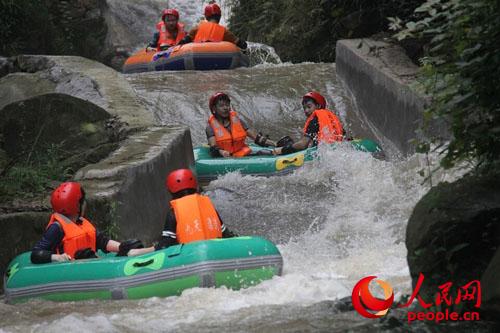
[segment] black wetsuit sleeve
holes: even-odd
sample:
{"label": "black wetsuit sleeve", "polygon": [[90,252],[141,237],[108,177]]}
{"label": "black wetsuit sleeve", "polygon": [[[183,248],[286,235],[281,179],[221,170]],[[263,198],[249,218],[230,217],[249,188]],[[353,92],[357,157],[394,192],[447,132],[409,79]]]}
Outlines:
{"label": "black wetsuit sleeve", "polygon": [[107,235],[102,232],[98,230],[96,230],[96,250],[100,250],[99,249],[106,253],[110,252],[106,250],[107,246],[108,243],[110,239]]}
{"label": "black wetsuit sleeve", "polygon": [[212,158],[213,157],[222,157],[222,155],[220,153],[220,149],[216,146],[211,146],[209,152]]}
{"label": "black wetsuit sleeve", "polygon": [[153,39],[152,40],[149,44],[148,46],[154,48],[156,48],[158,44],[159,37],[159,33],[157,32],[156,31],[153,35]]}
{"label": "black wetsuit sleeve", "polygon": [[[317,146],[318,142],[317,141],[317,137],[319,130],[319,124],[317,116],[310,121],[304,135],[311,139],[313,142],[313,146]],[[283,147],[282,150],[282,154],[284,155],[294,153],[300,150],[293,147],[293,143],[288,145]]]}
{"label": "black wetsuit sleeve", "polygon": [[240,122],[242,126],[245,131],[249,129],[249,127],[246,121],[240,117],[239,116]]}
{"label": "black wetsuit sleeve", "polygon": [[[211,146],[209,152],[212,158],[213,157],[222,157],[217,146]],[[211,126],[209,125],[208,124],[205,130],[207,138],[207,142],[211,137],[215,136],[214,132]]]}
{"label": "black wetsuit sleeve", "polygon": [[214,136],[215,136],[215,134],[212,127],[209,125],[208,124],[205,130],[207,139],[207,140]]}
{"label": "black wetsuit sleeve", "polygon": [[[39,264],[51,262],[51,255],[56,253],[56,249],[62,245],[62,240],[64,237],[64,233],[61,228],[57,222],[51,225],[43,234],[41,240],[38,241],[33,248],[31,254],[31,261],[35,264]],[[62,252],[62,247],[60,249]]]}
{"label": "black wetsuit sleeve", "polygon": [[291,143],[290,145],[285,146],[282,148],[282,152],[280,152],[284,155],[290,154],[299,151],[293,147]]}
{"label": "black wetsuit sleeve", "polygon": [[171,208],[167,214],[167,215],[164,227],[161,238],[159,242],[155,247],[156,250],[169,247],[170,246],[178,244],[177,240],[176,229],[176,221],[175,214]]}
{"label": "black wetsuit sleeve", "polygon": [[223,221],[221,217],[217,210],[216,212],[221,223],[222,238],[227,238],[236,237],[237,235],[235,234],[227,228],[223,222]]}
{"label": "black wetsuit sleeve", "polygon": [[319,131],[319,124],[317,116],[310,121],[310,122],[307,128],[306,127],[306,131],[305,135],[309,137],[313,142],[313,146],[317,146],[318,142],[317,143],[317,138]]}

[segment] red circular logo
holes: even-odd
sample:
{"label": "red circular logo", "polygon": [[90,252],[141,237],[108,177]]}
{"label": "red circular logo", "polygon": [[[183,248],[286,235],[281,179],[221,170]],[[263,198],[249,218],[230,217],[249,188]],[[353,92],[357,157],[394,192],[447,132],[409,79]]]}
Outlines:
{"label": "red circular logo", "polygon": [[394,298],[393,290],[390,284],[382,280],[374,280],[383,290],[385,299],[380,299],[373,296],[369,289],[369,285],[372,280],[376,278],[376,276],[369,276],[360,280],[354,287],[352,293],[352,303],[354,308],[358,313],[367,318],[379,318],[383,316],[387,313],[393,302]]}

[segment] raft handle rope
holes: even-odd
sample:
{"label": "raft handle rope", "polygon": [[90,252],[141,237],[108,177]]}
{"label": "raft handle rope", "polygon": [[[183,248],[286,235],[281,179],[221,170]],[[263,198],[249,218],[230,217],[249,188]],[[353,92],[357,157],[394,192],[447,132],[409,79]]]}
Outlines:
{"label": "raft handle rope", "polygon": [[280,161],[284,164],[291,164],[297,161],[298,160],[297,157],[291,160],[287,160],[287,159]]}
{"label": "raft handle rope", "polygon": [[135,267],[144,267],[149,265],[153,263],[154,263],[154,258],[151,259],[144,262],[137,262],[132,265]]}

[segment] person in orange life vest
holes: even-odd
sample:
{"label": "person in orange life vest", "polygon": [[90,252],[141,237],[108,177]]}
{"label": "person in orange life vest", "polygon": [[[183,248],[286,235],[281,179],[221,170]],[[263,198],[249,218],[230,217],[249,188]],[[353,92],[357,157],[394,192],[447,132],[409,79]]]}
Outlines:
{"label": "person in orange life vest", "polygon": [[31,261],[35,264],[47,263],[56,261],[60,262],[75,259],[79,259],[96,258],[95,251],[99,249],[105,252],[117,252],[121,255],[127,255],[132,256],[142,254],[142,243],[137,240],[130,240],[122,243],[112,240],[96,229],[89,220],[83,217],[86,208],[85,193],[80,184],[76,182],[65,182],[55,189],[51,196],[51,203],[53,210],[50,220],[43,235],[41,240],[36,243],[32,250],[31,257]]}
{"label": "person in orange life vest", "polygon": [[[216,157],[242,157],[251,154],[251,149],[246,145],[245,141],[247,136],[254,140],[256,144],[263,147],[276,146],[275,142],[269,139],[248,126],[244,120],[239,117],[235,111],[231,110],[230,99],[228,95],[222,92],[218,92],[211,96],[209,102],[209,107],[212,114],[209,119],[206,129],[206,133],[210,149],[211,156]],[[263,154],[267,151],[263,150],[257,154]]]}
{"label": "person in orange life vest", "polygon": [[179,12],[175,9],[165,9],[162,13],[162,17],[160,22],[158,22],[156,26],[157,32],[154,32],[153,39],[150,43],[147,48],[149,50],[153,48],[158,51],[164,50],[170,47],[178,44],[186,35],[183,23],[178,22],[179,18]]}
{"label": "person in orange life vest", "polygon": [[246,41],[236,37],[233,33],[223,26],[219,24],[221,17],[221,9],[217,4],[211,3],[206,6],[204,10],[204,15],[207,21],[202,21],[198,26],[191,29],[187,35],[181,40],[179,44],[184,44],[192,42],[198,43],[209,42],[216,42],[225,41],[233,43],[242,49],[246,49],[247,45]]}
{"label": "person in orange life vest", "polygon": [[209,197],[198,194],[198,186],[196,178],[190,169],[179,169],[171,172],[167,177],[166,182],[166,186],[172,197],[170,204],[171,209],[168,211],[164,228],[161,239],[151,247],[144,249],[150,252],[174,245],[216,238],[238,237],[226,227],[217,211],[213,205]]}
{"label": "person in orange life vest", "polygon": [[278,143],[277,145],[282,147],[277,148],[273,151],[276,155],[292,153],[313,146],[317,146],[319,142],[330,143],[342,141],[344,136],[344,131],[341,123],[338,117],[331,111],[326,108],[326,101],[324,97],[317,92],[312,91],[304,95],[302,101],[302,105],[307,119],[303,129],[303,136],[299,141],[294,143],[292,140],[285,140],[284,144]]}

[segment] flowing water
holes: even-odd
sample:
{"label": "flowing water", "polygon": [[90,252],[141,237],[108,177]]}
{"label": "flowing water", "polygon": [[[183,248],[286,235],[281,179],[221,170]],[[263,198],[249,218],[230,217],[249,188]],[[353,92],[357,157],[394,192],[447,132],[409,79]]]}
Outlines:
{"label": "flowing water", "polygon": [[[152,40],[153,34],[156,30],[156,23],[160,21],[162,9],[173,8],[177,9],[180,14],[180,22],[184,23],[187,32],[198,23],[203,17],[204,8],[208,1],[200,0],[106,0],[106,5],[109,9],[109,14],[106,18],[107,24],[109,25],[108,38],[107,42],[111,42],[116,48],[130,52],[135,52],[143,48]],[[230,11],[230,6],[224,0],[218,1],[222,11],[222,15],[220,23],[226,25]]]}
{"label": "flowing water", "polygon": [[[239,292],[226,289],[191,289],[177,297],[148,299],[137,301],[97,301],[59,304],[34,301],[16,306],[0,304],[1,331],[10,332],[61,332],[78,328],[82,332],[191,331],[300,331],[313,328],[337,330],[366,325],[367,321],[352,312],[338,312],[334,301],[350,295],[353,285],[363,276],[376,275],[391,283],[398,295],[409,293],[411,283],[407,266],[404,239],[405,225],[414,205],[427,189],[416,174],[421,166],[417,158],[393,161],[378,160],[367,154],[353,150],[348,144],[335,150],[324,147],[320,152],[320,159],[287,176],[266,178],[228,174],[211,183],[205,189],[229,227],[240,234],[261,235],[276,242],[284,258],[284,275]],[[253,126],[274,138],[287,134],[297,136],[305,117],[300,106],[300,98],[304,92],[313,89],[324,92],[330,106],[335,106],[349,133],[360,136],[370,136],[361,130],[365,127],[355,116],[351,102],[336,78],[334,64],[277,64],[228,71],[198,72],[148,73],[130,75],[126,77],[160,124],[182,123],[190,127],[194,144],[206,143],[204,131],[208,115],[207,100],[213,92],[223,90],[231,96],[234,108]]]}
{"label": "flowing water", "polygon": [[[405,227],[414,205],[428,189],[417,174],[423,164],[418,155],[405,159],[381,160],[343,145],[334,150],[324,147],[320,151],[320,159],[286,176],[265,178],[230,173],[212,182],[205,188],[229,228],[243,235],[260,235],[277,243],[284,259],[283,275],[244,290],[212,289],[197,288],[185,291],[179,297],[153,298],[136,301],[95,301],[60,303],[33,301],[15,306],[0,304],[0,332],[130,332],[163,331],[201,332],[212,331],[232,332],[319,331],[373,331],[376,322],[364,319],[353,311],[342,311],[342,298],[349,296],[355,283],[366,275],[376,275],[392,284],[397,297],[411,292],[411,281],[406,260]],[[193,71],[133,74],[126,77],[159,124],[183,124],[189,126],[194,145],[206,143],[205,128],[208,116],[208,97],[216,91],[224,91],[230,95],[233,106],[252,126],[275,139],[283,135],[299,136],[305,118],[300,106],[301,96],[311,89],[325,94],[329,106],[337,111],[350,135],[373,138],[367,126],[357,117],[351,100],[336,77],[334,64],[268,64],[228,71],[200,72]]]}

